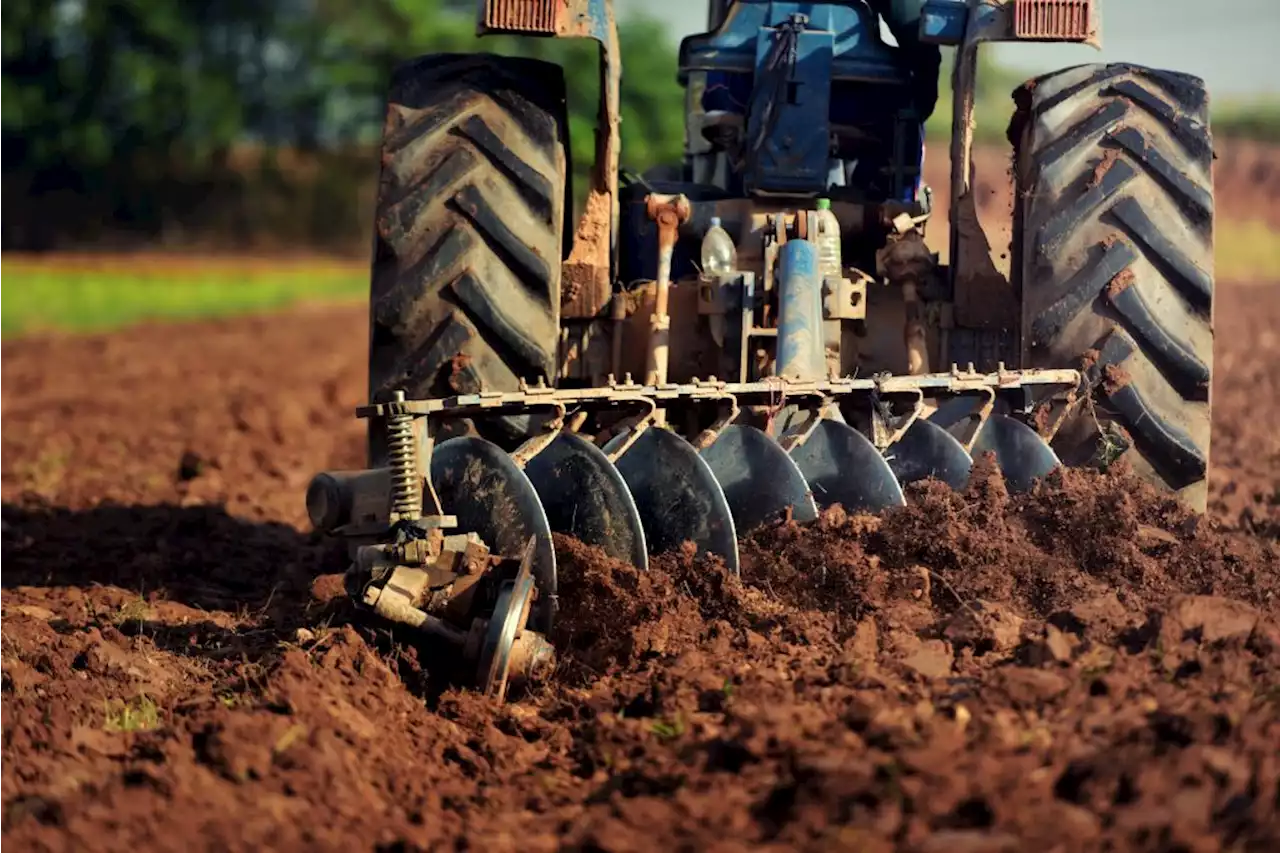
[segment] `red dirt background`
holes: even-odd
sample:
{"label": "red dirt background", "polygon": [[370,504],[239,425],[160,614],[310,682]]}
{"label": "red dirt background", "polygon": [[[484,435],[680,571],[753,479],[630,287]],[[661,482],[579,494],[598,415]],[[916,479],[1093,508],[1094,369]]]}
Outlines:
{"label": "red dirt background", "polygon": [[562,666],[551,686],[502,709],[448,688],[431,653],[356,617],[342,596],[339,554],[306,531],[303,491],[313,471],[361,464],[362,426],[349,413],[363,398],[364,314],[362,307],[311,308],[281,316],[142,328],[109,336],[35,338],[3,343],[2,840],[24,850],[833,850],[999,851],[1280,849],[1280,412],[1280,287],[1222,285],[1218,294],[1211,518],[1198,520],[1124,477],[1068,472],[1028,496],[1011,496],[986,472],[963,494],[920,487],[906,508],[875,519],[828,512],[817,525],[763,530],[744,542],[742,580],[681,554],[663,559],[645,575],[563,542]]}

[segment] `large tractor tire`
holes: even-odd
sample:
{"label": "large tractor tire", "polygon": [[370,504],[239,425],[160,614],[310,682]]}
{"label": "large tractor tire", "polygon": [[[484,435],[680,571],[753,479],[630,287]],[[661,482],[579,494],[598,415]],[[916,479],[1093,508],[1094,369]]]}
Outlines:
{"label": "large tractor tire", "polygon": [[[542,61],[480,54],[426,56],[398,67],[392,78],[383,135],[371,286],[369,388],[372,400],[400,388],[410,397],[440,397],[494,390],[517,390],[520,381],[554,377],[559,332],[561,265],[566,244],[564,223],[569,183],[569,141],[564,78],[560,66]],[[473,425],[479,433],[508,447],[528,430],[528,417],[484,420]],[[381,464],[385,455],[380,424],[370,423],[370,463]]]}
{"label": "large tractor tire", "polygon": [[1064,464],[1109,466],[1123,458],[1135,473],[1176,493],[1181,501],[1199,511],[1205,510],[1210,442],[1210,388],[1213,357],[1213,157],[1205,84],[1194,76],[1124,64],[1079,66],[1034,79],[1014,93],[1018,108],[1008,134],[1016,149],[1013,267],[1020,274],[1023,358],[1029,367],[1084,367],[1092,393],[1054,441]]}

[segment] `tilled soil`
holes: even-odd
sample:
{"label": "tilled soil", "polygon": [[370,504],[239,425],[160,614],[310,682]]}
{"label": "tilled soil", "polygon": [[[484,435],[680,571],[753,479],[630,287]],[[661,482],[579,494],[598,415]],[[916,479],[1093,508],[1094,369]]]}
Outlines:
{"label": "tilled soil", "polygon": [[744,542],[741,579],[683,553],[665,557],[644,575],[571,542],[561,542],[564,617],[555,632],[563,663],[552,684],[503,709],[447,687],[428,652],[359,618],[344,599],[335,550],[306,532],[302,494],[313,471],[361,463],[362,426],[349,413],[362,397],[363,310],[347,307],[89,338],[29,340],[3,344],[3,840],[22,850],[418,849],[549,850],[1280,850],[1280,441],[1277,437],[1280,289],[1222,287],[1219,298],[1212,519],[1196,519],[1126,478],[1068,471],[1027,496],[1010,496],[987,470],[962,495],[931,486],[913,489],[909,507],[874,519],[829,511],[815,526],[763,529]]}

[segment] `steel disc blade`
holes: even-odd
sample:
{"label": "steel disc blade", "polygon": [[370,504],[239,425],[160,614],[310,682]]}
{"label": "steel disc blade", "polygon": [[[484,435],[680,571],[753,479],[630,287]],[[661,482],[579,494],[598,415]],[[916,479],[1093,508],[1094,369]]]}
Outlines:
{"label": "steel disc blade", "polygon": [[943,400],[938,404],[936,409],[927,417],[930,422],[948,431],[958,428],[962,428],[969,420],[970,416],[976,413],[983,403],[982,399],[970,395],[966,396],[962,395]]}
{"label": "steel disc blade", "polygon": [[1029,490],[1036,479],[1043,478],[1061,464],[1052,449],[1033,429],[1019,421],[1004,415],[992,415],[979,431],[971,452],[975,458],[987,452],[994,452],[997,462],[1009,488],[1016,492]]}
{"label": "steel disc blade", "polygon": [[530,614],[535,587],[535,582],[528,565],[523,562],[514,580],[503,583],[488,623],[481,646],[477,671],[477,680],[482,691],[500,702],[505,698],[509,682],[512,660],[512,649]]}
{"label": "steel disc blade", "polygon": [[[615,464],[630,490],[642,520],[649,553],[655,555],[676,550],[686,541],[692,541],[700,552],[720,555],[728,569],[736,574],[739,569],[737,541],[732,514],[724,493],[710,468],[690,443],[667,429],[652,426],[643,432]],[[625,433],[611,440],[604,450],[610,453],[628,438]]]}
{"label": "steel disc blade", "polygon": [[736,530],[742,534],[790,510],[792,519],[802,523],[812,522],[817,516],[817,506],[807,482],[796,463],[778,444],[757,428],[734,424],[724,428],[713,443],[700,454],[712,471],[723,490],[731,510]]}
{"label": "steel disc blade", "polygon": [[972,458],[957,439],[943,428],[927,420],[919,419],[912,424],[897,442],[889,446],[884,455],[898,482],[902,485],[933,477],[944,482],[954,489],[961,490],[967,486],[972,466]]}
{"label": "steel disc blade", "polygon": [[431,458],[431,478],[445,514],[457,516],[458,532],[478,534],[493,554],[513,558],[522,554],[530,537],[537,539],[532,571],[540,594],[530,621],[535,630],[545,634],[550,630],[555,607],[556,567],[549,522],[537,493],[528,477],[501,448],[483,439],[472,437],[457,437],[436,445]]}
{"label": "steel disc blade", "polygon": [[817,504],[823,507],[839,504],[849,511],[863,510],[873,511],[905,504],[901,488],[889,465],[868,439],[848,425],[824,418],[804,443],[793,449],[791,454],[809,484]]}
{"label": "steel disc blade", "polygon": [[642,522],[636,504],[624,479],[602,450],[579,434],[562,433],[526,464],[525,471],[537,492],[553,531],[570,535],[586,544],[600,547],[610,556],[645,569],[648,558]]}

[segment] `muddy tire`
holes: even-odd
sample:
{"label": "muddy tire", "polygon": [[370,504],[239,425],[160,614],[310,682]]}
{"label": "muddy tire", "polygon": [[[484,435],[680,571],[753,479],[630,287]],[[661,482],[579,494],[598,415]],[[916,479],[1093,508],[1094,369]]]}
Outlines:
{"label": "muddy tire", "polygon": [[1022,297],[1022,351],[1025,364],[1034,367],[1084,367],[1093,392],[1087,405],[1061,430],[1053,444],[1064,464],[1109,466],[1122,459],[1141,476],[1176,493],[1183,502],[1199,511],[1205,510],[1210,442],[1210,387],[1213,352],[1213,156],[1205,86],[1197,77],[1125,64],[1080,66],[1040,77],[1015,91],[1017,109],[1009,134],[1016,148],[1013,264]]}
{"label": "muddy tire", "polygon": [[[493,390],[516,390],[520,380],[554,377],[559,330],[561,267],[565,245],[564,223],[568,185],[568,130],[563,73],[558,65],[529,59],[470,54],[426,56],[398,67],[392,78],[383,135],[371,282],[369,388],[373,400],[400,388],[410,397],[439,397]],[[509,446],[528,430],[528,417],[482,420],[473,425],[480,434]],[[372,423],[369,448],[372,465],[383,460],[381,428]]]}

